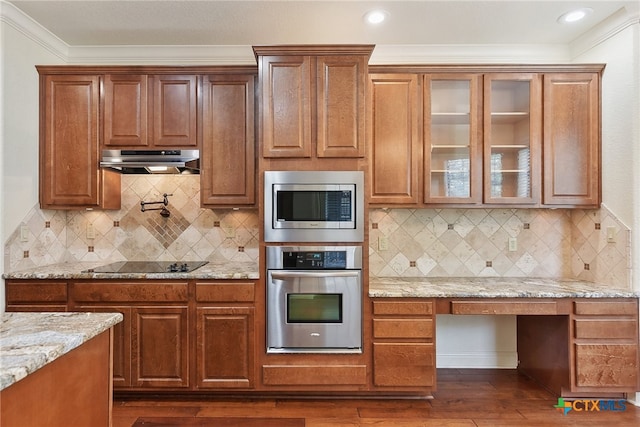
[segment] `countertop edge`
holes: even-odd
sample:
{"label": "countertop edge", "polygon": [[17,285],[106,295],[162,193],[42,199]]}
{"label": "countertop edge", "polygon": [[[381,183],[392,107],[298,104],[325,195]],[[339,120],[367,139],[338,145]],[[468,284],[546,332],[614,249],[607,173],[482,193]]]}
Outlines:
{"label": "countertop edge", "polygon": [[572,279],[534,278],[504,277],[458,278],[386,277],[372,277],[370,280],[368,296],[374,298],[542,298],[640,298],[640,292],[628,289],[616,288],[605,284]]}
{"label": "countertop edge", "polygon": [[120,313],[92,313],[64,312],[58,313],[25,312],[21,313],[1,313],[0,318],[0,391],[10,386],[73,350],[122,321],[124,316]]}

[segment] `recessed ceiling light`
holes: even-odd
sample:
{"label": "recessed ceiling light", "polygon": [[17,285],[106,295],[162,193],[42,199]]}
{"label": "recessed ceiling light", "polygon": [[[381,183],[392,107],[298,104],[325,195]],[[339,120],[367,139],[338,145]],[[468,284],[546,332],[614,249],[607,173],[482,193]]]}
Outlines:
{"label": "recessed ceiling light", "polygon": [[388,13],[386,11],[380,10],[374,10],[367,12],[364,16],[364,18],[367,23],[374,24],[379,24],[383,22],[387,17]]}
{"label": "recessed ceiling light", "polygon": [[557,21],[560,23],[569,23],[576,22],[583,19],[589,14],[593,12],[593,9],[589,8],[581,8],[579,9],[573,10],[565,13],[559,17]]}

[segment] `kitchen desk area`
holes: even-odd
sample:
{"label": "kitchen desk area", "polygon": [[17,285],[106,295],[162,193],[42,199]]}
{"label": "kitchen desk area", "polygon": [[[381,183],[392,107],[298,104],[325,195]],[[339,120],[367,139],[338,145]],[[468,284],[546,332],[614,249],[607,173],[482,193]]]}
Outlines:
{"label": "kitchen desk area", "polygon": [[[467,315],[517,315],[517,332],[518,370],[536,381],[557,395],[567,397],[590,396],[611,396],[638,390],[638,293],[583,281],[567,279],[527,278],[409,278],[370,278],[369,293],[373,306],[374,366],[378,366],[376,353],[380,353],[380,362],[391,370],[399,360],[408,356],[400,349],[425,353],[420,359],[435,360],[435,336],[436,314]],[[380,375],[382,382],[387,378],[398,386],[402,378],[430,377],[421,361],[411,369]],[[408,328],[395,329],[389,326],[400,322],[413,325],[413,336],[405,332]],[[390,356],[385,353],[386,347],[396,345]],[[436,369],[431,369],[433,377]]]}
{"label": "kitchen desk area", "polygon": [[3,313],[0,318],[0,399],[2,403],[0,413],[0,425],[22,427],[44,425],[86,425],[107,427],[111,425],[112,387],[112,327],[122,321],[122,315],[118,313]]}

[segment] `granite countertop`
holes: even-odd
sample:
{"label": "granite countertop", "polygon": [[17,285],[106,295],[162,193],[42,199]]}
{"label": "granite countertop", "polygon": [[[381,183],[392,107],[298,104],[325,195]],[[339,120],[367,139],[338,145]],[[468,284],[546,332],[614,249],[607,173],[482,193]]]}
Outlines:
{"label": "granite countertop", "polygon": [[407,297],[430,298],[636,298],[640,297],[640,291],[634,291],[627,289],[616,288],[603,284],[570,279],[530,278],[516,277],[510,278],[498,277],[466,278],[468,277],[451,278],[402,277],[371,277],[369,287],[369,297]]}
{"label": "granite countertop", "polygon": [[74,349],[118,323],[122,321],[123,317],[121,313],[1,313],[0,318],[0,390],[5,389],[30,374]]}
{"label": "granite countertop", "polygon": [[74,262],[57,264],[2,274],[4,279],[166,279],[259,279],[258,264],[253,262],[211,261],[205,265],[189,273],[174,272],[170,273],[82,273],[84,271],[111,263],[107,261],[97,262]]}

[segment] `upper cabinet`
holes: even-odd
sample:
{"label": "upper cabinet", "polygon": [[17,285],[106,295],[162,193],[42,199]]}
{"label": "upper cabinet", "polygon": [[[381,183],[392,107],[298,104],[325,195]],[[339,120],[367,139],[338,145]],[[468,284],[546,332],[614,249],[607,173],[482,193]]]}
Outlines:
{"label": "upper cabinet", "polygon": [[40,199],[40,207],[44,209],[70,209],[91,208],[120,209],[120,176],[114,173],[100,170],[98,166],[99,158],[99,135],[100,75],[54,75],[41,73],[40,80]]}
{"label": "upper cabinet", "polygon": [[544,80],[544,188],[543,204],[547,205],[580,206],[598,207],[601,201],[600,158],[601,145],[600,140],[600,73],[545,73]]}
{"label": "upper cabinet", "polygon": [[[601,65],[570,66],[371,66],[369,108],[371,205],[439,206],[596,207],[600,205],[600,77],[603,69]],[[421,194],[416,192],[416,181],[423,189]],[[414,132],[415,128],[422,129],[418,137]],[[421,111],[415,105],[415,98],[421,105]]]}
{"label": "upper cabinet", "polygon": [[197,76],[165,74],[154,75],[138,74],[127,75],[117,74],[107,74],[104,80],[104,146],[111,148],[166,148],[197,147]]}
{"label": "upper cabinet", "polygon": [[223,206],[250,206],[255,204],[255,138],[254,134],[255,122],[255,73],[249,74],[225,75],[210,75],[204,77],[202,96],[203,116],[201,161],[201,207]]}
{"label": "upper cabinet", "polygon": [[371,45],[355,45],[323,46],[255,46],[254,51],[258,59],[259,75],[261,82],[260,105],[261,113],[262,156],[266,158],[312,158],[365,157],[365,96],[367,81],[367,63],[373,49]]}
{"label": "upper cabinet", "polygon": [[374,204],[392,204],[396,203],[415,204],[419,202],[419,186],[420,160],[422,156],[421,140],[419,136],[420,95],[418,90],[419,84],[418,76],[414,74],[370,74],[369,93],[370,99],[368,116],[369,136],[374,143],[369,153],[369,172],[371,183],[370,202]]}
{"label": "upper cabinet", "polygon": [[484,75],[484,202],[488,204],[535,204],[540,202],[541,129],[541,112],[542,104],[539,74],[517,73],[494,73]]}
{"label": "upper cabinet", "polygon": [[481,85],[481,76],[469,74],[435,74],[424,76],[423,96],[424,100],[424,173],[424,203],[480,203],[482,199],[481,104],[482,100]]}

